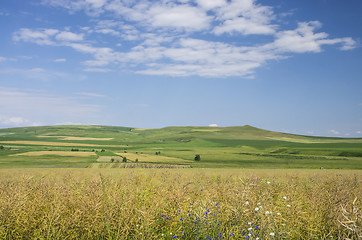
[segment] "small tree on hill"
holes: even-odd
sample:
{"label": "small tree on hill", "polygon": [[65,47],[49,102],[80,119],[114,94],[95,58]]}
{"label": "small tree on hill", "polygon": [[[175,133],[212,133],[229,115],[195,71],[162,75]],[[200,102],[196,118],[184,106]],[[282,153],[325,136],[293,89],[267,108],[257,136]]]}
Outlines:
{"label": "small tree on hill", "polygon": [[200,161],[201,159],[200,155],[198,154],[196,154],[194,160],[196,161]]}
{"label": "small tree on hill", "polygon": [[124,157],[122,158],[122,162],[126,163],[127,161],[127,159],[128,158]]}

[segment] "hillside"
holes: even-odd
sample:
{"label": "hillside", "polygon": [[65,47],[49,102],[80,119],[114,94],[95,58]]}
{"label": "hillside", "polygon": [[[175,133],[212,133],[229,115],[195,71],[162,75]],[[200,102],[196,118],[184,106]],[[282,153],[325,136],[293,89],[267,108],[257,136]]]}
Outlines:
{"label": "hillside", "polygon": [[[362,168],[362,139],[315,137],[296,135],[263,130],[248,125],[237,127],[169,127],[158,129],[148,129],[121,127],[102,126],[68,125],[64,126],[26,127],[20,128],[0,129],[0,168],[17,167],[126,167],[140,165],[152,167],[200,167],[265,168],[339,168],[358,169]],[[193,161],[197,154],[201,156],[201,161]],[[126,163],[121,162],[126,158]]]}

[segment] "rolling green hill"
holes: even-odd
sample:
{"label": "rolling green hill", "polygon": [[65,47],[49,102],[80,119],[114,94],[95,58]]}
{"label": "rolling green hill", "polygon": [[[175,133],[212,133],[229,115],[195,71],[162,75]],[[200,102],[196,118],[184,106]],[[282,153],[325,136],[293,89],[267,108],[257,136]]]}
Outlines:
{"label": "rolling green hill", "polygon": [[[239,127],[169,127],[158,129],[148,129],[106,126],[100,126],[67,125],[65,126],[26,127],[20,128],[0,129],[0,168],[19,167],[107,167],[111,168],[143,166],[154,167],[173,167],[216,168],[220,167],[235,168],[332,168],[362,169],[362,139],[317,137],[305,136],[274,132],[256,128],[248,125]],[[194,161],[196,154],[200,155],[201,161]]]}

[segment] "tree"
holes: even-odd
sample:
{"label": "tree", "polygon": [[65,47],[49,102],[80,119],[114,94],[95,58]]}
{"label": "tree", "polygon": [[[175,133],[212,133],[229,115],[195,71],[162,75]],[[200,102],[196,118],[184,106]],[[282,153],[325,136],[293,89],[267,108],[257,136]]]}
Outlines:
{"label": "tree", "polygon": [[127,161],[127,159],[128,158],[124,157],[122,158],[122,162],[126,163]]}
{"label": "tree", "polygon": [[194,160],[196,161],[200,161],[201,159],[200,155],[198,154],[196,154]]}

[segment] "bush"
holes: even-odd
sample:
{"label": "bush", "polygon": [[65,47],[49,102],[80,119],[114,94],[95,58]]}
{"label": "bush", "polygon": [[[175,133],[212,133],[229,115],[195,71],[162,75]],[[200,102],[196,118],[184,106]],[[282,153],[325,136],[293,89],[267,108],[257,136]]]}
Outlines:
{"label": "bush", "polygon": [[194,160],[196,161],[200,161],[201,159],[200,155],[198,154],[196,154]]}

